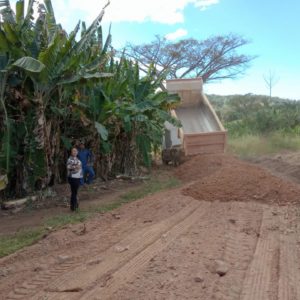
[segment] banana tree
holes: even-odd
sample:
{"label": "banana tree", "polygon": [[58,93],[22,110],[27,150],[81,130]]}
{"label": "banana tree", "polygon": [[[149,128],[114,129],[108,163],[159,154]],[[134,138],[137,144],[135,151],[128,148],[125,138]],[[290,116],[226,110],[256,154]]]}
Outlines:
{"label": "banana tree", "polygon": [[114,73],[114,76],[103,81],[99,87],[99,91],[96,93],[97,97],[89,97],[89,105],[86,105],[86,111],[90,119],[95,118],[98,123],[103,124],[108,131],[108,137],[107,141],[102,141],[102,151],[110,156],[110,164],[113,172],[124,173],[132,175],[138,171],[138,166],[141,160],[148,166],[150,165],[152,148],[161,144],[161,140],[164,129],[164,122],[167,120],[179,126],[178,122],[172,118],[168,112],[169,108],[178,102],[178,97],[169,95],[158,89],[164,78],[163,77],[157,78],[151,68],[146,76],[140,77],[138,65],[122,57],[120,61],[112,58],[110,65],[106,67],[108,71]]}
{"label": "banana tree", "polygon": [[138,64],[124,60],[124,68],[126,72],[125,80],[127,88],[127,93],[125,106],[123,101],[118,103],[116,111],[118,111],[124,127],[127,137],[127,150],[124,154],[124,171],[127,173],[134,173],[137,169],[138,163],[142,160],[148,168],[151,163],[151,153],[154,147],[160,147],[164,130],[164,124],[166,120],[177,126],[181,125],[168,113],[168,108],[178,103],[179,97],[172,95],[168,95],[167,92],[160,90],[164,76],[157,77],[154,69],[150,67],[145,77],[140,77]]}
{"label": "banana tree", "polygon": [[167,120],[179,126],[168,114],[168,109],[177,103],[177,98],[158,90],[164,78],[157,78],[151,67],[145,77],[141,77],[137,64],[124,58],[114,59],[114,51],[110,51],[111,38],[110,33],[104,41],[100,24],[104,13],[104,8],[92,24],[88,27],[79,22],[69,35],[56,22],[51,0],[44,0],[43,4],[39,4],[37,16],[33,17],[33,8],[34,0],[28,1],[28,11],[24,11],[24,1],[17,1],[15,13],[11,8],[9,1],[0,0],[0,78],[1,82],[0,125],[0,141],[3,146],[0,150],[0,165],[10,177],[10,191],[16,190],[18,194],[42,187],[63,177],[65,168],[64,163],[64,146],[70,147],[73,139],[88,135],[94,143],[95,150],[101,163],[101,170],[132,174],[136,173],[140,161],[149,166],[152,148],[160,145],[165,121]]}
{"label": "banana tree", "polygon": [[24,9],[24,1],[18,1],[16,8],[16,15],[13,11],[9,1],[1,0],[0,3],[0,14],[1,18],[0,25],[0,97],[1,111],[4,115],[3,124],[2,138],[1,161],[5,161],[1,165],[5,172],[9,173],[10,168],[11,148],[10,146],[11,142],[11,134],[13,125],[8,112],[5,93],[8,83],[8,79],[14,74],[11,71],[12,64],[16,59],[26,55],[27,54],[24,50],[24,38],[27,38],[25,27],[25,23],[31,18],[31,11],[33,4],[33,2],[28,5],[28,11],[25,20],[22,12]]}
{"label": "banana tree", "polygon": [[79,41],[75,40],[80,27],[78,23],[73,32],[68,36],[55,22],[51,1],[47,0],[44,9],[41,9],[40,19],[43,19],[43,14],[46,14],[47,25],[45,28],[44,36],[48,36],[48,43],[45,49],[42,48],[37,58],[47,67],[37,76],[33,74],[28,74],[33,82],[36,107],[36,114],[38,117],[38,125],[35,130],[36,141],[38,141],[37,148],[45,150],[45,161],[47,168],[47,174],[43,185],[47,185],[55,173],[58,165],[55,159],[57,156],[55,151],[60,149],[60,125],[65,115],[59,115],[57,119],[50,118],[53,114],[53,108],[59,109],[63,108],[69,101],[62,96],[66,95],[65,90],[83,81],[96,81],[111,75],[106,73],[101,72],[101,66],[106,62],[106,50],[110,40],[110,34],[108,37],[104,48],[95,47],[95,37],[99,31],[99,25],[102,19],[104,13],[104,9],[90,26],[84,31]]}
{"label": "banana tree", "polygon": [[[5,116],[6,132],[2,139],[11,135],[10,120],[17,121],[10,117],[5,104],[5,99],[10,90],[9,80],[19,81],[14,89],[14,93],[18,93],[30,102],[30,109],[26,111],[17,110],[23,124],[22,128],[25,133],[23,144],[25,151],[23,157],[28,163],[27,174],[23,174],[23,177],[32,177],[31,187],[39,179],[41,187],[47,185],[53,177],[57,168],[56,157],[60,149],[60,125],[66,115],[66,107],[72,101],[67,97],[70,93],[66,92],[75,84],[83,80],[100,79],[110,75],[101,73],[101,65],[105,64],[106,56],[105,52],[110,41],[110,34],[104,47],[95,45],[95,36],[100,34],[100,25],[104,12],[104,8],[94,21],[84,32],[78,42],[76,37],[80,27],[79,22],[70,36],[56,23],[53,8],[50,0],[45,0],[44,4],[40,4],[37,18],[33,20],[33,7],[34,1],[29,1],[27,13],[24,13],[24,1],[17,1],[15,14],[11,8],[9,1],[0,1],[0,13],[2,21],[0,25],[0,53],[7,61],[5,68],[2,68],[1,79],[1,104]],[[4,154],[6,161],[12,160],[7,150]],[[52,117],[58,112],[56,119]],[[6,144],[10,144],[9,137]],[[15,115],[17,109],[13,109]]]}
{"label": "banana tree", "polygon": [[41,72],[44,67],[42,63],[31,57],[23,57],[13,62],[13,58],[8,55],[9,54],[0,53],[0,113],[2,112],[4,117],[2,129],[0,133],[1,140],[0,159],[0,175],[1,173],[1,169],[7,174],[9,174],[13,166],[12,162],[16,161],[16,156],[17,152],[13,146],[12,136],[15,130],[16,131],[15,121],[10,115],[8,108],[10,104],[7,98],[7,90],[13,80],[16,76],[15,66],[21,66],[25,70],[32,73]]}

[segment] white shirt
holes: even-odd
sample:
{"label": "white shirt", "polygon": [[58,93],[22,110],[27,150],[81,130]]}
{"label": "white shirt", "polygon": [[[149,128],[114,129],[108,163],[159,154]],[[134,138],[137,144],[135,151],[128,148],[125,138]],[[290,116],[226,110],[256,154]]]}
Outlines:
{"label": "white shirt", "polygon": [[82,168],[82,164],[80,160],[76,157],[70,156],[67,162],[68,177],[75,178],[82,178],[83,176]]}

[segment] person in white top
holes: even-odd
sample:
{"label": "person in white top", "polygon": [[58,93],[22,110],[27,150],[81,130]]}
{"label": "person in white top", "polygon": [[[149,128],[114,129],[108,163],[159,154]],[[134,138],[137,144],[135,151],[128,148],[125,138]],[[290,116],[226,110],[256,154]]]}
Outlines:
{"label": "person in white top", "polygon": [[80,185],[80,181],[83,176],[82,168],[82,164],[80,160],[77,158],[78,152],[77,148],[72,148],[70,157],[69,157],[67,162],[68,180],[71,190],[70,208],[73,212],[74,211],[78,209],[78,204],[77,193]]}

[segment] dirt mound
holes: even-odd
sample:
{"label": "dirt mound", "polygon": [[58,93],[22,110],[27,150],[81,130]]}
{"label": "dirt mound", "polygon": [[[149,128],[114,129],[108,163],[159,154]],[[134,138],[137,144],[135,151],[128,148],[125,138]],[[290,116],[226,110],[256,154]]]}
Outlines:
{"label": "dirt mound", "polygon": [[300,189],[299,185],[293,183],[282,179],[273,175],[269,172],[259,167],[239,160],[229,156],[213,155],[198,156],[180,166],[176,173],[178,177],[184,180],[198,180],[190,186],[183,189],[183,194],[190,196],[196,199],[208,201],[257,201],[265,203],[273,203],[283,205],[290,203],[294,204],[299,203]]}
{"label": "dirt mound", "polygon": [[223,163],[224,155],[222,154],[210,155],[212,154],[206,154],[204,155],[199,155],[190,157],[187,161],[174,170],[174,174],[177,178],[185,182],[188,182],[209,176],[217,171],[222,167]]}

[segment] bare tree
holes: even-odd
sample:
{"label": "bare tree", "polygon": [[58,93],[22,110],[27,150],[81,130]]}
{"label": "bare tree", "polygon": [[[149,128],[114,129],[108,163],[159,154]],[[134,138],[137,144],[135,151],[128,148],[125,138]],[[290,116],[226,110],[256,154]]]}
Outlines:
{"label": "bare tree", "polygon": [[150,64],[154,65],[158,75],[163,72],[168,72],[168,78],[182,78],[197,77],[201,76],[204,82],[230,78],[234,78],[243,73],[248,66],[250,61],[256,57],[236,53],[239,48],[250,42],[238,35],[230,34],[224,36],[215,36],[201,41],[194,39],[184,39],[177,42],[171,42],[159,36],[149,44],[137,45],[128,44],[125,50],[126,55],[138,61],[142,70],[146,71]]}
{"label": "bare tree", "polygon": [[270,69],[268,73],[263,75],[263,78],[265,82],[265,84],[269,90],[269,99],[271,100],[272,95],[272,91],[273,87],[277,84],[280,78],[277,76],[275,71]]}

